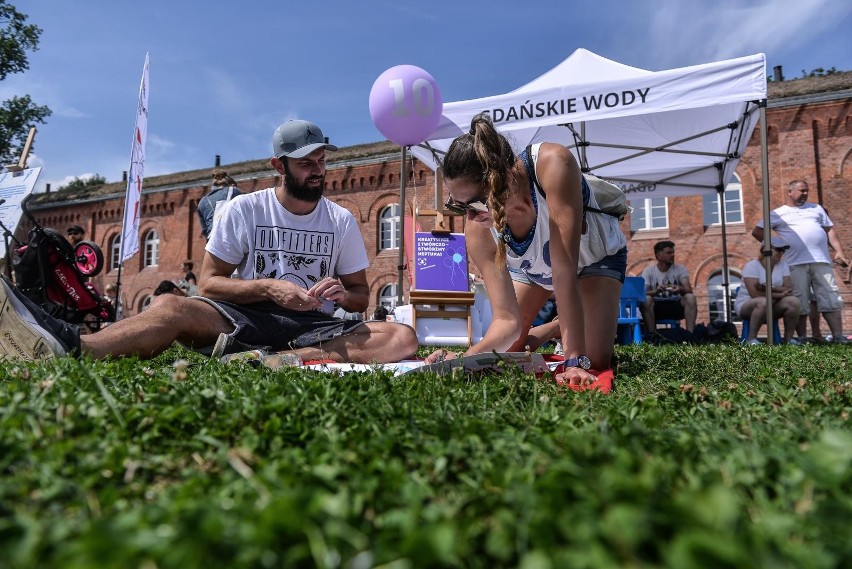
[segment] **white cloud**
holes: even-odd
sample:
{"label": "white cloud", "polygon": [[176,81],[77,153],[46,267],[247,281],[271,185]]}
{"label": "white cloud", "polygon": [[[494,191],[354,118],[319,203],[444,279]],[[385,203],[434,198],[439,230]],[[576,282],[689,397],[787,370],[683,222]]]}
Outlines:
{"label": "white cloud", "polygon": [[653,43],[652,60],[656,63],[655,68],[688,65],[758,53],[790,51],[801,47],[834,26],[839,19],[850,10],[848,3],[831,0],[766,0],[759,2],[751,0],[732,0],[711,4],[698,0],[661,0],[656,3],[651,21],[651,35],[658,40]]}
{"label": "white cloud", "polygon": [[86,118],[90,115],[63,101],[58,94],[61,90],[54,85],[47,85],[37,80],[32,80],[24,76],[17,76],[13,78],[8,78],[0,87],[0,100],[6,100],[14,96],[29,95],[34,104],[48,106],[52,112],[52,117],[75,118]]}
{"label": "white cloud", "polygon": [[246,111],[248,107],[248,102],[252,100],[252,96],[241,87],[241,83],[239,79],[220,69],[208,67],[203,71],[210,85],[207,92],[212,99],[221,110],[230,113],[242,113]]}

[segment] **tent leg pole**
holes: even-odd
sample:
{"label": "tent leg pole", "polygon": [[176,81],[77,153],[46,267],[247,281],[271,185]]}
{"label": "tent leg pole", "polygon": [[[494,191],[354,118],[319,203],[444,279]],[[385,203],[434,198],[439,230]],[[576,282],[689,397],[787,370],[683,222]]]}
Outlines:
{"label": "tent leg pole", "polygon": [[766,312],[767,342],[770,346],[774,344],[773,324],[774,320],[772,303],[771,252],[770,200],[769,187],[768,152],[768,129],[766,121],[766,109],[767,101],[764,99],[759,102],[761,157],[764,234],[764,241],[762,250],[766,280]]}
{"label": "tent leg pole", "polygon": [[[723,300],[725,307],[725,322],[733,322],[730,298],[730,274],[728,258],[726,218],[725,193],[725,186],[723,180],[721,184],[722,189],[718,193],[718,197],[720,204],[720,212],[722,232],[723,266]],[[722,168],[720,171],[720,181],[724,171]]]}

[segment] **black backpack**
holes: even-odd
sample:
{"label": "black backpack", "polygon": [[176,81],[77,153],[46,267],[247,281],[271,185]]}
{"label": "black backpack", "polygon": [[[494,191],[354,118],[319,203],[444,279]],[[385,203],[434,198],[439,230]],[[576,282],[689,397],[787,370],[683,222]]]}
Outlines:
{"label": "black backpack", "polygon": [[715,319],[707,328],[707,343],[718,344],[716,343],[733,342],[737,342],[739,338],[736,326],[731,322],[727,322],[722,319]]}
{"label": "black backpack", "polygon": [[683,344],[694,344],[699,343],[693,334],[684,328],[661,328],[646,335],[645,341],[651,344],[656,345]]}

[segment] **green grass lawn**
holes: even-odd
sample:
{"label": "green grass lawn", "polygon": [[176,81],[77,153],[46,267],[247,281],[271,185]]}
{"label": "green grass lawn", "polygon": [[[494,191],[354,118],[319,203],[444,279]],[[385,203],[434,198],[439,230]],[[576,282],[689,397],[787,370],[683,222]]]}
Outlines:
{"label": "green grass lawn", "polygon": [[516,372],[482,378],[394,377],[381,372],[332,376],[292,369],[275,372],[239,364],[230,366],[175,348],[153,361],[82,362],[66,358],[35,366],[3,361],[0,385],[0,567],[380,567],[677,567],[849,567],[852,563],[852,374],[849,347],[620,346],[613,394],[576,393]]}

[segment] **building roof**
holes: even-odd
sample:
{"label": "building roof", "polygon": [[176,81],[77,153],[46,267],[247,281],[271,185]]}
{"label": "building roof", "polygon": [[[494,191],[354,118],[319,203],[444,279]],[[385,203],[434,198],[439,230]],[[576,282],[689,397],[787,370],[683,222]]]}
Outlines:
{"label": "building roof", "polygon": [[[768,86],[768,98],[771,107],[785,99],[796,101],[830,93],[843,96],[843,91],[849,91],[848,96],[852,98],[852,70],[823,76],[781,81],[769,81]],[[40,207],[51,207],[69,201],[101,199],[123,195],[126,190],[126,182],[120,181],[92,187],[38,194],[33,199],[30,206],[36,210]],[[328,164],[330,171],[356,161],[394,155],[400,148],[389,140],[344,147],[328,155]],[[178,186],[191,187],[209,184],[215,167],[207,168],[149,177],[145,177],[143,193],[171,188]],[[269,158],[264,158],[219,166],[237,179],[243,176],[270,172]]]}

